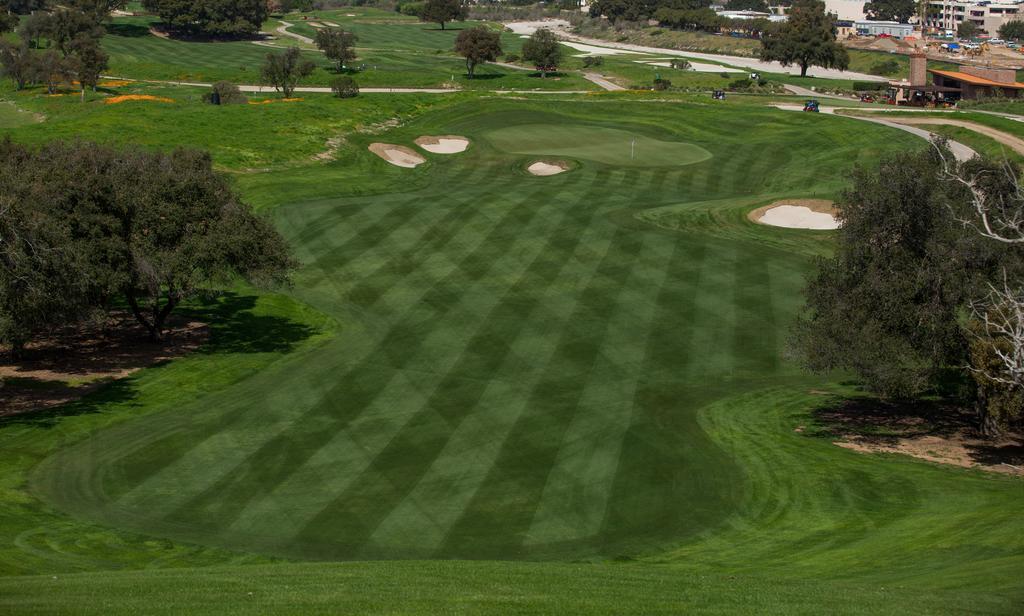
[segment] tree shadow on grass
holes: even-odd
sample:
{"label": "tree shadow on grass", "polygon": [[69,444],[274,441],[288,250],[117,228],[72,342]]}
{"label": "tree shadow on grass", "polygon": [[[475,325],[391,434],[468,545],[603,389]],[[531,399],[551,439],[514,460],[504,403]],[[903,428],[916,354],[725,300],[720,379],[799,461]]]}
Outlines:
{"label": "tree shadow on grass", "polygon": [[223,353],[246,353],[289,352],[296,346],[316,334],[318,330],[305,324],[273,315],[259,315],[252,313],[257,301],[257,297],[228,292],[196,300],[194,309],[189,311],[191,317],[209,324],[211,341],[198,351],[205,354]]}
{"label": "tree shadow on grass", "polygon": [[507,74],[502,73],[498,74],[492,73],[485,73],[481,74],[479,73],[470,78],[468,75],[462,75],[469,81],[481,81],[499,79],[507,77]]}
{"label": "tree shadow on grass", "polygon": [[150,33],[149,27],[140,24],[124,23],[109,23],[105,25],[107,33],[114,36],[137,38],[148,36]]}
{"label": "tree shadow on grass", "polygon": [[[180,313],[182,317],[208,324],[209,339],[193,353],[200,355],[247,353],[286,353],[319,332],[317,328],[280,316],[253,313],[258,297],[233,293],[222,293],[194,300]],[[132,405],[139,393],[135,373],[120,378],[102,378],[77,387],[66,382],[39,378],[8,378],[4,387],[0,387],[0,427],[15,424],[54,428],[64,418],[99,412],[111,404]],[[166,365],[175,359],[167,359],[133,367],[152,368]],[[151,344],[140,338],[139,345]]]}

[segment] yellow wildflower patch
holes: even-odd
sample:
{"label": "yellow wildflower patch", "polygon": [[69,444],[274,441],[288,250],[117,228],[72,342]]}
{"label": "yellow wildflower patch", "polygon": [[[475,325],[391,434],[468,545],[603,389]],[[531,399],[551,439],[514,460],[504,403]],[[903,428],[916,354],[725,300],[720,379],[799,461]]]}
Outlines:
{"label": "yellow wildflower patch", "polygon": [[117,104],[130,101],[148,101],[170,103],[175,103],[174,99],[149,95],[121,95],[105,99],[105,104]]}
{"label": "yellow wildflower patch", "polygon": [[282,102],[287,103],[296,102],[300,102],[304,100],[303,98],[285,98],[281,99],[269,99],[258,101],[249,101],[249,104],[253,105],[257,105],[277,103]]}
{"label": "yellow wildflower patch", "polygon": [[133,82],[121,80],[106,80],[108,81],[103,81],[98,84],[99,87],[116,88],[120,87],[124,87],[132,84]]}

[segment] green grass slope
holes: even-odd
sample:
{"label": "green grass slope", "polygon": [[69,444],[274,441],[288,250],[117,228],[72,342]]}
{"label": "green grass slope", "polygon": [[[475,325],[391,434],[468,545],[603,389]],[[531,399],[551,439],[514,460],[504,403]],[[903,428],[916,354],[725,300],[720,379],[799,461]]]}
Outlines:
{"label": "green grass slope", "polygon": [[[243,192],[272,215],[303,261],[288,302],[272,309],[305,332],[254,353],[228,346],[141,374],[122,397],[112,389],[80,403],[91,411],[53,418],[59,432],[31,422],[0,427],[3,451],[24,451],[5,490],[4,571],[61,574],[0,580],[0,606],[7,611],[127,611],[436,612],[440,604],[453,611],[708,612],[1010,613],[1024,596],[1020,481],[902,459],[859,455],[814,436],[812,410],[850,393],[783,360],[786,329],[801,304],[800,290],[812,256],[829,252],[829,233],[764,228],[746,221],[746,211],[782,197],[832,197],[844,186],[850,165],[875,161],[885,150],[923,145],[907,134],[845,118],[788,113],[746,105],[652,104],[591,97],[515,101],[481,97],[426,106],[385,134],[349,133],[339,162],[237,177]],[[365,150],[372,141],[405,144],[428,134],[466,135],[472,144],[463,155],[432,155],[417,169],[396,169]],[[412,561],[308,565],[282,563],[186,570],[64,575],[67,571],[274,560]],[[540,179],[523,171],[529,161],[554,155],[574,163],[569,173]],[[242,320],[224,333],[239,344],[267,326]],[[626,151],[634,137],[640,145],[642,167]],[[184,396],[173,388],[194,381],[205,386]],[[586,139],[600,133],[607,148]]]}

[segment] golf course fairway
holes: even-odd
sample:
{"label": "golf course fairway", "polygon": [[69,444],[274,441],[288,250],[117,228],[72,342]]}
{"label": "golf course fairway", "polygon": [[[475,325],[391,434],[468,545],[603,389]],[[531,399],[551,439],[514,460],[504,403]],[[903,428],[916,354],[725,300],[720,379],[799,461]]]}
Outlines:
{"label": "golf course fairway", "polygon": [[[835,199],[854,164],[872,165],[884,152],[925,146],[911,135],[845,118],[788,113],[754,105],[638,104],[583,96],[564,100],[482,97],[434,103],[387,130],[351,132],[337,162],[239,176],[237,185],[284,233],[302,264],[290,290],[258,299],[235,321],[234,336],[262,339],[259,350],[212,340],[211,350],[142,372],[116,392],[100,391],[56,423],[73,435],[29,472],[22,508],[39,512],[0,561],[7,570],[39,577],[0,578],[0,610],[42,607],[112,613],[132,610],[331,612],[315,596],[361,612],[507,612],[588,613],[671,612],[765,613],[1012,612],[1024,601],[1024,483],[1015,478],[845,450],[813,434],[813,412],[855,390],[840,377],[811,377],[785,358],[786,338],[814,257],[830,253],[833,234],[766,227],[747,220],[748,211],[781,199]],[[462,135],[474,145],[466,154],[433,155],[415,169],[395,168],[366,150],[373,141],[409,146],[421,135]],[[110,528],[104,562],[87,560],[74,545]],[[535,178],[524,170],[531,160],[571,160],[572,172]],[[152,541],[181,570],[99,573],[105,569],[152,569],[168,562],[137,554]],[[0,434],[12,449],[36,427],[4,426]],[[129,598],[141,588],[167,600],[147,605]]]}

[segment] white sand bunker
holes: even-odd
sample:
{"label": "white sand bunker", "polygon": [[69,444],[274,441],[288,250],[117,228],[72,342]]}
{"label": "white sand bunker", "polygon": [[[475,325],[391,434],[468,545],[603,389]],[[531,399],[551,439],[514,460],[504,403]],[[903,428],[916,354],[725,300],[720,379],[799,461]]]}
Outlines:
{"label": "white sand bunker", "polygon": [[778,202],[751,212],[750,218],[756,222],[767,225],[786,228],[824,230],[834,230],[839,228],[840,224],[836,217],[836,212],[832,202],[823,200],[791,200],[783,202]]}
{"label": "white sand bunker", "polygon": [[527,168],[528,172],[536,176],[550,176],[559,174],[569,170],[568,164],[561,162],[549,162],[539,161],[532,164]]}
{"label": "white sand bunker", "polygon": [[413,150],[403,146],[381,143],[374,143],[369,146],[369,150],[387,162],[393,165],[406,168],[413,168],[426,162],[422,156]]}
{"label": "white sand bunker", "polygon": [[464,152],[469,147],[469,140],[464,137],[458,136],[424,136],[415,140],[416,145],[429,152],[437,154],[452,154]]}

